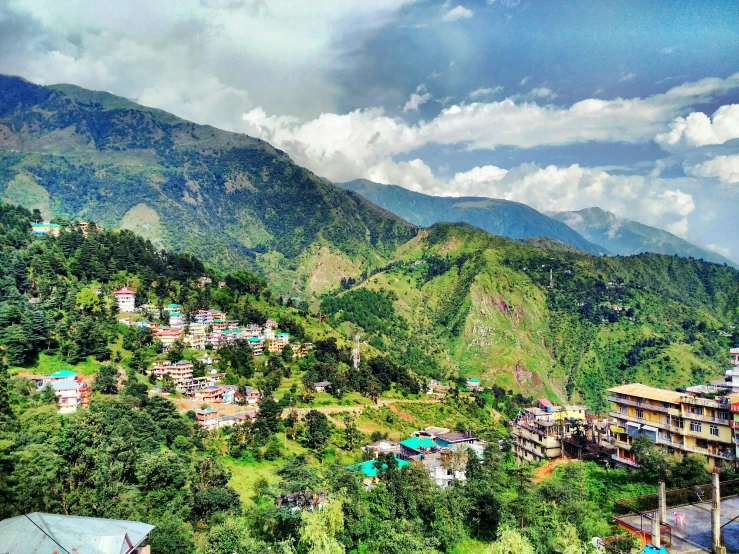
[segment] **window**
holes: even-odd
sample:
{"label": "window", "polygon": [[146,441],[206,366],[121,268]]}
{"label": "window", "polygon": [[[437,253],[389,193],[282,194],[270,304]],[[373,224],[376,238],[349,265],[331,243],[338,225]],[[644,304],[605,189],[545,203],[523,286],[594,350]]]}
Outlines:
{"label": "window", "polygon": [[714,425],[710,425],[710,434],[714,436],[718,436],[719,434],[718,430],[718,426]]}
{"label": "window", "polygon": [[721,420],[727,420],[728,418],[728,412],[724,411],[718,411],[718,419]]}
{"label": "window", "polygon": [[644,418],[644,414],[643,410],[637,409],[636,412],[636,418],[642,419]]}
{"label": "window", "polygon": [[690,429],[692,432],[696,432],[700,433],[702,431],[702,427],[701,423],[691,421],[690,424]]}
{"label": "window", "polygon": [[621,406],[620,409],[620,413],[626,415],[627,413],[627,408],[625,406]]}

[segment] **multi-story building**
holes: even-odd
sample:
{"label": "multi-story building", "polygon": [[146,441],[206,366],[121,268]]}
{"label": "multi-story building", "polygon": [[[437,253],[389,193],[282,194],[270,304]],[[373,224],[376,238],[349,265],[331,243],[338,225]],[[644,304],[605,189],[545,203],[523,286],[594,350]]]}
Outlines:
{"label": "multi-story building", "polygon": [[182,328],[184,323],[184,319],[182,313],[178,311],[173,311],[169,313],[169,324],[170,328],[177,329]]}
{"label": "multi-story building", "polygon": [[134,313],[135,311],[136,292],[125,287],[113,292],[120,312],[130,313]]}
{"label": "multi-story building", "polygon": [[264,344],[264,340],[260,337],[249,337],[248,339],[249,345],[252,349],[254,356],[261,356],[263,352]]}
{"label": "multi-story building", "polygon": [[634,439],[644,434],[671,453],[680,454],[697,453],[706,457],[707,468],[711,469],[723,463],[734,463],[736,456],[734,450],[730,414],[732,402],[739,402],[739,394],[721,396],[721,389],[709,386],[692,387],[682,392],[659,389],[636,383],[610,388],[608,400],[614,403],[616,409],[609,414],[617,421],[611,428],[616,452],[613,456],[614,461],[625,466],[636,466],[631,449]]}
{"label": "multi-story building", "polygon": [[563,453],[563,439],[571,437],[578,427],[586,422],[586,405],[574,405],[556,406],[545,399],[540,399],[537,406],[525,408],[517,415],[511,425],[511,439],[514,453],[520,460],[533,462],[560,457]]}
{"label": "multi-story building", "polygon": [[33,234],[39,236],[43,235],[47,235],[58,236],[60,232],[60,225],[52,223],[46,222],[39,223],[32,223],[32,230]]}
{"label": "multi-story building", "polygon": [[739,348],[731,348],[729,352],[730,358],[730,362],[732,367],[725,372],[725,378],[726,384],[734,390],[739,390]]}
{"label": "multi-story building", "polygon": [[180,339],[181,335],[180,331],[175,331],[166,329],[162,329],[157,331],[153,333],[153,340],[159,340],[162,344],[162,346],[165,351],[169,349],[176,341]]}
{"label": "multi-story building", "polygon": [[219,418],[218,411],[214,409],[210,408],[204,408],[196,411],[196,419],[198,424],[202,427],[206,429],[210,430],[218,428]]}
{"label": "multi-story building", "polygon": [[89,405],[89,390],[86,384],[73,379],[61,379],[52,381],[50,384],[56,396],[59,412],[63,414],[75,412],[79,406],[80,407]]}
{"label": "multi-story building", "polygon": [[157,360],[152,362],[152,366],[149,370],[149,373],[155,375],[159,380],[167,374],[171,375],[172,380],[177,384],[193,379],[193,363],[186,360],[182,360],[178,362],[172,362],[164,360]]}

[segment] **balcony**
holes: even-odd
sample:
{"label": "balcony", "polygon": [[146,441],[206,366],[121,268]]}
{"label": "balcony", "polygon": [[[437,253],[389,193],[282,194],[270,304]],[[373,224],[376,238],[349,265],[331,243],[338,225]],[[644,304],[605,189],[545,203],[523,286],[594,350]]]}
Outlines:
{"label": "balcony", "polygon": [[630,450],[632,445],[628,443],[617,439],[613,441],[613,445],[617,448],[620,448],[626,450]]}
{"label": "balcony", "polygon": [[629,421],[643,425],[647,425],[674,432],[680,433],[684,433],[683,429],[670,424],[659,422],[649,421],[645,419],[638,418],[617,412],[609,412],[610,416],[620,420]]}
{"label": "balcony", "polygon": [[726,451],[722,452],[715,450],[686,445],[682,445],[679,449],[691,452],[698,453],[707,456],[715,457],[727,460],[734,460],[735,458],[734,453]]}
{"label": "balcony", "polygon": [[726,418],[721,419],[714,416],[708,416],[700,414],[692,413],[688,411],[682,413],[685,419],[690,419],[703,422],[714,423],[720,425],[730,426],[730,420]]}
{"label": "balcony", "polygon": [[728,410],[731,402],[725,401],[719,401],[718,398],[714,399],[708,399],[689,395],[683,396],[683,403],[714,408],[719,409],[723,409]]}
{"label": "balcony", "polygon": [[621,405],[626,405],[635,407],[640,409],[644,409],[657,412],[666,413],[677,416],[680,415],[679,408],[667,408],[662,405],[658,405],[639,400],[631,400],[620,398],[614,395],[608,395],[608,401]]}
{"label": "balcony", "polygon": [[611,457],[613,460],[619,463],[624,464],[632,468],[636,469],[640,469],[641,467],[640,465],[633,461],[627,458],[624,458],[616,454],[612,454]]}

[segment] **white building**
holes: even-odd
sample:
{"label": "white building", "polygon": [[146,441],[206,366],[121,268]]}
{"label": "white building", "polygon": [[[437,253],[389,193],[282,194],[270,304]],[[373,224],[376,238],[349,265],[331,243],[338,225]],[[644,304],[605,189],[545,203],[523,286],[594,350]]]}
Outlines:
{"label": "white building", "polygon": [[74,379],[60,379],[51,382],[51,386],[55,393],[57,398],[57,403],[59,410],[62,414],[75,412],[82,403],[81,389],[84,387]]}
{"label": "white building", "polygon": [[136,292],[125,287],[118,290],[113,293],[115,297],[120,312],[133,313],[135,309]]}
{"label": "white building", "polygon": [[739,348],[731,348],[729,353],[730,357],[730,361],[732,368],[725,371],[725,378],[726,384],[736,390],[739,390]]}

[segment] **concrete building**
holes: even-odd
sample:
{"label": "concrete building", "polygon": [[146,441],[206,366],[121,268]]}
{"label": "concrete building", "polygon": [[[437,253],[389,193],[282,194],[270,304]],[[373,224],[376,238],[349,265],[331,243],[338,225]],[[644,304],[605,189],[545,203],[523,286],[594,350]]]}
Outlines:
{"label": "concrete building", "polygon": [[157,360],[152,362],[152,366],[148,371],[149,373],[154,375],[158,379],[162,379],[166,374],[170,375],[173,381],[177,384],[193,379],[193,363],[186,360],[182,360],[177,362],[172,362],[165,360]]}
{"label": "concrete building", "polygon": [[615,462],[628,466],[636,466],[630,446],[635,438],[645,435],[672,453],[680,454],[697,453],[705,456],[708,469],[712,469],[722,463],[734,463],[736,456],[730,415],[732,403],[739,403],[739,394],[721,396],[720,390],[710,386],[692,387],[682,392],[659,389],[636,383],[610,388],[608,400],[614,403],[615,409],[610,414],[617,422],[611,429],[613,436],[613,443],[617,450],[613,457]]}
{"label": "concrete building", "polygon": [[136,292],[125,287],[113,292],[120,312],[127,313],[134,313],[135,311]]}
{"label": "concrete building", "polygon": [[218,414],[218,410],[210,408],[204,408],[196,411],[196,420],[199,425],[205,429],[210,430],[218,428],[218,422],[219,418]]}
{"label": "concrete building", "polygon": [[34,235],[40,236],[47,235],[58,236],[60,232],[60,225],[52,223],[46,222],[42,222],[40,223],[32,223],[32,231]]}
{"label": "concrete building", "polygon": [[181,338],[181,334],[180,331],[175,331],[167,329],[160,329],[152,334],[154,340],[159,340],[162,344],[163,350],[168,350],[175,342]]}
{"label": "concrete building", "polygon": [[562,439],[569,438],[578,427],[586,422],[586,405],[575,405],[555,406],[545,399],[540,399],[537,406],[525,408],[517,415],[512,423],[511,438],[514,453],[520,460],[533,462],[560,457],[563,453]]}
{"label": "concrete building", "polygon": [[84,382],[79,382],[74,379],[62,379],[52,381],[50,385],[56,396],[59,413],[65,414],[75,412],[77,408],[89,405],[89,389]]}
{"label": "concrete building", "polygon": [[734,390],[739,391],[739,348],[731,348],[729,352],[730,358],[730,363],[732,367],[725,372],[725,378],[726,384]]}

